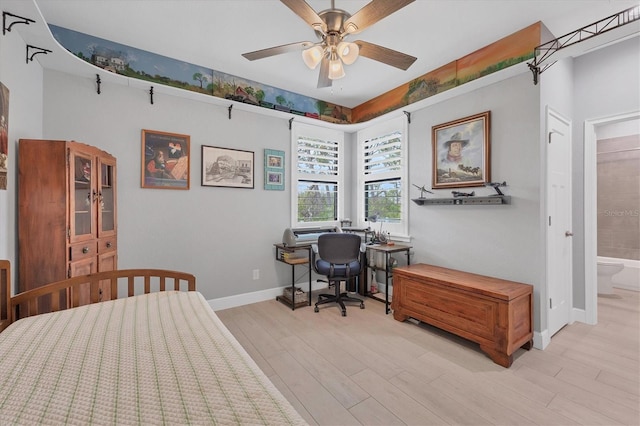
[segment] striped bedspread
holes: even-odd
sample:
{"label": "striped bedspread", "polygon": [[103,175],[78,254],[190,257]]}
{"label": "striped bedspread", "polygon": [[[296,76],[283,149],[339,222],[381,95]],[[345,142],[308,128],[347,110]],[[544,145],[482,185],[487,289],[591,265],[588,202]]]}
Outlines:
{"label": "striped bedspread", "polygon": [[257,366],[218,318],[200,293],[166,291],[131,297],[23,319],[13,324],[0,335],[0,424],[223,424],[280,424],[307,424]]}

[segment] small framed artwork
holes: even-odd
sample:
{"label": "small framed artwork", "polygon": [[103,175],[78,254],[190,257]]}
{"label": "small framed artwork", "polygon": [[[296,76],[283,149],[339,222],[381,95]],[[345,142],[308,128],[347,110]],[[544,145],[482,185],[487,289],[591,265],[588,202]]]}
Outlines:
{"label": "small framed artwork", "polygon": [[7,190],[8,158],[9,153],[8,150],[9,145],[8,140],[9,107],[9,90],[5,85],[0,82],[0,190]]}
{"label": "small framed artwork", "polygon": [[284,165],[285,155],[284,151],[265,149],[264,153],[265,167],[264,190],[284,190],[285,184],[285,167]]}
{"label": "small framed artwork", "polygon": [[241,150],[202,145],[202,178],[201,182],[202,186],[222,187],[245,188],[254,189],[254,152]]}
{"label": "small framed artwork", "polygon": [[432,127],[433,170],[432,179],[432,188],[453,188],[481,186],[490,181],[490,110],[478,114],[445,123]]}
{"label": "small framed artwork", "polygon": [[189,159],[190,141],[190,136],[186,135],[142,129],[142,179],[141,184],[142,188],[171,189],[179,189],[188,190],[190,186],[190,163]]}

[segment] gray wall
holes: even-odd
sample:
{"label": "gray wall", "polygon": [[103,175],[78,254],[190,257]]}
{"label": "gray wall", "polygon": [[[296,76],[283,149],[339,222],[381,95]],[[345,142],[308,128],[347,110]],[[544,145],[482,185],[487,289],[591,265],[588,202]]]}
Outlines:
{"label": "gray wall", "polygon": [[[25,44],[21,37],[15,31],[0,37],[0,81],[10,90],[8,149],[8,177],[7,190],[0,190],[0,258],[9,260],[15,265],[17,249],[17,239],[16,218],[17,213],[16,196],[17,166],[16,156],[17,148],[17,140],[21,138],[40,138],[42,134],[43,107],[42,102],[43,84],[42,69],[37,62],[25,64]],[[12,269],[15,275],[16,267]]]}
{"label": "gray wall", "polygon": [[[415,253],[414,262],[423,262],[535,285],[536,300],[539,294],[541,259],[540,248],[539,183],[540,179],[539,146],[539,87],[533,85],[530,74],[520,75],[423,109],[412,114],[410,129],[410,183],[430,187],[432,172],[431,136],[432,126],[487,110],[491,110],[491,177],[493,181],[506,181],[508,185],[502,192],[512,196],[512,205],[485,206],[419,205],[410,202],[410,232]],[[464,189],[469,191],[474,190],[477,195],[489,195],[495,193],[494,189],[481,187]],[[451,190],[436,190],[437,196],[450,196]],[[536,331],[540,329],[539,309],[535,310]],[[417,190],[412,187],[412,199],[417,197]]]}
{"label": "gray wall", "polygon": [[[265,148],[284,150],[290,159],[288,120],[234,110],[231,121],[226,108],[168,96],[157,95],[152,106],[145,92],[121,86],[103,86],[101,95],[97,95],[91,81],[54,71],[44,71],[44,138],[76,139],[99,146],[118,158],[119,267],[163,267],[193,271],[198,277],[200,290],[210,299],[277,287],[290,280],[290,269],[273,261],[273,243],[279,241],[290,220],[289,191],[263,191],[262,154]],[[411,228],[415,250],[415,262],[427,262],[533,284],[538,282],[539,255],[538,120],[537,90],[526,73],[413,113],[410,131],[410,182],[429,185],[431,173],[430,142],[432,125],[488,110],[492,111],[492,175],[495,180],[506,180],[510,186],[505,190],[513,197],[513,205],[488,207],[458,206],[410,206]],[[140,132],[143,128],[191,135],[191,191],[140,189]],[[254,190],[200,187],[200,145],[212,145],[255,151],[257,170]],[[252,281],[252,269],[260,269],[261,280]],[[477,193],[493,194],[492,188],[476,188]]]}
{"label": "gray wall", "polygon": [[[235,109],[230,121],[227,108],[157,93],[151,106],[147,92],[119,85],[103,86],[101,95],[96,94],[93,82],[55,71],[44,71],[44,138],[72,139],[98,146],[118,158],[118,231],[119,267],[156,267],[191,271],[197,276],[199,289],[208,300],[277,287],[290,281],[291,270],[283,264],[274,262],[274,243],[281,240],[283,230],[290,225],[290,183],[287,176],[286,191],[267,191],[263,189],[263,153],[265,148],[285,151],[287,162],[290,157],[290,135],[287,118],[278,119]],[[141,128],[191,135],[191,190],[185,191],[141,188]],[[255,153],[255,189],[201,187],[201,145],[249,150]],[[252,280],[253,269],[260,269],[260,280]]]}

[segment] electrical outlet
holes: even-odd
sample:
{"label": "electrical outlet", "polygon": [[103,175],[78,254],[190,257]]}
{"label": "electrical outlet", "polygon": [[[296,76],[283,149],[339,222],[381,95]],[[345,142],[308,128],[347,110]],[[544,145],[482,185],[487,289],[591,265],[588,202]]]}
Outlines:
{"label": "electrical outlet", "polygon": [[258,280],[260,275],[260,270],[258,269],[254,269],[253,272],[253,280]]}

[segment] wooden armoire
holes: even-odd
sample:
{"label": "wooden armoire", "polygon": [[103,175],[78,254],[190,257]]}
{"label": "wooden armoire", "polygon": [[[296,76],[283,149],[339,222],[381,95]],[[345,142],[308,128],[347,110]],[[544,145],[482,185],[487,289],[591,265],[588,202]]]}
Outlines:
{"label": "wooden armoire", "polygon": [[[116,159],[108,153],[90,145],[73,141],[20,139],[18,149],[18,261],[19,265],[18,288],[20,292],[71,277],[97,272],[117,269],[117,216],[116,187]],[[105,283],[101,287],[102,300],[110,300],[110,287]],[[88,289],[79,293],[81,298],[88,297]]]}

